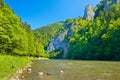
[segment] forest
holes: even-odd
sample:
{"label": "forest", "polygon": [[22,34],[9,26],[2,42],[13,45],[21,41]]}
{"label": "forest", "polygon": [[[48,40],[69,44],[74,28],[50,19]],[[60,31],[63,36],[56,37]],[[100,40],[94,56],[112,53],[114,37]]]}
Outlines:
{"label": "forest", "polygon": [[[67,53],[65,59],[82,60],[111,60],[120,61],[120,1],[118,0],[103,0],[97,4],[98,5],[92,9],[95,14],[93,18],[94,19],[88,19],[84,17],[77,17],[72,19],[68,19],[64,21],[59,21],[55,23],[49,24],[45,26],[38,28],[34,30],[31,30],[31,26],[30,24],[26,22],[22,22],[21,18],[19,16],[15,15],[14,10],[12,10],[9,6],[9,5],[4,3],[4,0],[0,0],[0,70],[5,73],[0,73],[0,79],[4,78],[10,72],[9,76],[13,76],[15,72],[18,68],[23,67],[28,63],[31,61],[30,57],[42,57],[53,58],[62,59],[61,55],[63,55],[64,50],[63,48],[59,50],[54,50],[49,53],[48,54],[47,48],[52,39],[64,32],[67,29],[71,29],[69,30],[73,33],[70,35],[66,35],[64,41],[65,42],[69,43],[69,48]],[[75,27],[70,28],[73,24]],[[6,67],[5,69],[3,68]]]}
{"label": "forest", "polygon": [[[77,27],[72,28],[73,33],[72,35],[68,35],[66,36],[66,40],[70,43],[70,47],[66,58],[69,59],[81,59],[100,60],[120,60],[120,42],[119,44],[120,38],[120,33],[119,35],[120,29],[120,5],[119,0],[113,1],[115,0],[108,0],[110,1],[104,0],[100,2],[99,2],[95,8],[93,8],[95,15],[93,20],[87,19],[82,18],[84,17],[79,17],[72,19],[68,19],[65,21],[61,21],[38,28],[34,30],[31,30],[31,25],[26,22],[22,22],[20,18],[14,14],[14,11],[10,9],[10,7],[6,4],[3,3],[3,0],[1,0],[0,3],[0,54],[14,55],[25,56],[44,57],[49,57],[49,54],[47,54],[47,49],[46,49],[51,39],[58,35],[65,30],[66,26],[68,27],[73,24]],[[110,5],[108,6],[106,8],[106,5]]]}
{"label": "forest", "polygon": [[[94,19],[90,20],[91,19],[86,19],[83,17],[79,17],[72,19],[68,19],[65,21],[63,22],[66,24],[62,29],[64,28],[64,31],[67,25],[68,29],[71,25],[75,25],[76,27],[70,29],[74,32],[73,33],[72,35],[67,35],[65,40],[66,40],[70,43],[70,47],[67,54],[66,59],[70,59],[87,60],[120,60],[120,34],[119,36],[120,28],[120,5],[119,0],[104,0],[100,2],[99,2],[95,8],[93,8],[95,15],[94,14]],[[58,56],[55,55],[54,57],[60,58],[62,57],[59,57],[60,54],[63,54],[63,50],[57,50],[57,53],[56,50],[51,53],[58,54]],[[53,37],[57,36],[55,34],[54,36],[51,32],[54,32],[48,29],[50,28],[45,28],[48,30],[44,32],[42,36],[44,36],[47,34],[45,33],[50,31],[50,33],[49,35],[51,34],[53,35],[52,38]],[[41,35],[37,35],[44,31],[39,31],[37,28],[34,32],[34,33],[38,32],[39,33],[35,34],[34,35],[40,38]],[[46,38],[48,38],[49,39],[45,42],[47,46],[49,41],[50,43],[50,39],[53,39],[51,38],[49,38],[50,36]],[[50,29],[52,29],[53,25]],[[57,33],[59,33],[58,30]],[[43,38],[46,40],[47,40],[47,39]],[[40,29],[42,29],[41,27]],[[41,39],[43,39],[42,37]]]}
{"label": "forest", "polygon": [[0,54],[14,55],[27,56],[39,56],[43,57],[48,56],[45,53],[45,52],[44,48],[42,44],[39,40],[35,38],[30,27],[30,26],[31,25],[26,22],[23,23],[19,17],[15,15],[13,9],[12,11],[8,5],[3,3],[3,0],[0,0]]}
{"label": "forest", "polygon": [[51,39],[57,35],[59,35],[63,30],[64,32],[64,26],[62,21],[60,22],[58,22],[50,24],[49,25],[38,28],[32,31],[35,37],[40,41],[41,41],[41,42],[43,45],[46,51],[46,48],[48,45]]}
{"label": "forest", "polygon": [[71,20],[69,24],[76,24],[76,26],[77,27],[73,28],[74,34],[72,36],[68,36],[68,41],[69,41],[71,46],[67,56],[68,59],[76,59],[99,60],[120,60],[120,3],[117,3],[118,0],[114,1],[116,0],[109,0],[109,7],[108,5],[107,9],[105,5],[107,4],[108,0],[103,0],[94,8],[95,14],[94,20],[83,20],[82,18],[78,18],[72,19]]}
{"label": "forest", "polygon": [[[65,27],[70,28],[70,26],[75,25],[76,27],[71,28],[71,31],[74,33],[71,35],[67,35],[65,40],[70,43],[70,47],[67,54],[66,59],[70,59],[87,60],[120,60],[120,33],[120,4],[119,0],[104,0],[100,2],[99,2],[95,8],[93,8],[93,10],[95,14],[93,19],[87,19],[83,17],[79,17],[71,19],[66,19],[68,20],[64,21],[64,27],[60,29],[66,30],[64,29],[67,28]],[[42,30],[45,27],[38,29],[34,30],[34,35],[40,39],[42,40],[45,39],[43,42],[45,45],[45,43],[47,44],[43,47],[46,47],[52,38],[56,36],[58,32],[57,29],[60,30],[57,26],[56,32],[55,34],[51,34],[55,32],[51,30],[48,29],[53,29],[54,26],[51,26],[51,28],[47,28],[50,26],[47,26],[46,29]],[[61,50],[62,49],[56,51],[52,51],[52,53],[50,53],[50,55],[53,53],[55,59],[56,58],[61,58],[60,55],[63,54],[63,49]],[[49,35],[47,37],[46,35],[48,31],[49,33]],[[46,36],[46,38],[43,38],[43,36]],[[89,9],[90,8],[86,9],[89,10]],[[43,31],[46,30],[45,32]],[[39,34],[42,33],[41,35]],[[89,8],[89,5],[88,6]],[[46,39],[47,38],[49,39]],[[46,40],[48,41],[45,41]],[[45,49],[46,51],[46,48]]]}

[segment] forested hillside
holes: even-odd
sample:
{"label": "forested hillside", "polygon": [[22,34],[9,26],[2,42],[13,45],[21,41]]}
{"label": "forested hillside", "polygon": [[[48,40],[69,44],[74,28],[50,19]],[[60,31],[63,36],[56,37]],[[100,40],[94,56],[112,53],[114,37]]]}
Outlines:
{"label": "forested hillside", "polygon": [[[96,7],[93,8],[90,4],[85,7],[84,16],[71,19],[68,19],[64,21],[61,21],[54,23],[32,30],[30,24],[26,22],[22,22],[21,18],[17,16],[14,12],[8,5],[4,3],[4,0],[0,0],[0,71],[0,80],[7,80],[11,78],[11,76],[15,75],[17,70],[20,69],[21,71],[21,68],[26,66],[31,60],[31,56],[33,60],[36,57],[41,57],[69,59],[86,60],[119,60],[120,62],[120,0],[102,0],[98,3]],[[50,73],[46,73],[45,77],[50,75],[48,74]],[[65,73],[62,71],[60,70],[61,73]],[[29,71],[31,72],[32,67]],[[55,65],[53,64],[49,63],[52,65]],[[21,77],[24,78],[24,76]],[[41,71],[40,74],[41,76]]]}
{"label": "forested hillside", "polygon": [[[35,29],[36,30],[31,31],[30,26],[27,22],[23,23],[19,17],[14,14],[14,11],[9,8],[9,6],[3,3],[3,0],[0,0],[0,54],[20,55],[23,56],[23,55],[28,56],[47,56],[46,51],[45,51],[51,40],[52,39],[58,36],[58,38],[62,36],[63,35],[60,36],[61,33],[64,33],[64,31],[69,32],[66,34],[68,34],[63,41],[68,43],[65,45],[70,45],[67,51],[68,51],[66,58],[71,59],[88,59],[107,60],[120,60],[120,34],[120,1],[118,0],[103,0],[100,2],[98,4],[95,8],[92,8],[89,4],[85,9],[85,13],[84,17],[80,17],[72,19],[67,19],[66,21],[58,22],[39,28]],[[58,51],[64,52],[63,50],[64,49]]]}
{"label": "forested hillside", "polygon": [[62,22],[55,22],[57,23],[50,24],[46,26],[41,27],[34,30],[33,31],[34,34],[36,38],[40,41],[41,41],[41,42],[44,46],[45,49],[48,45],[48,44],[52,38],[64,31],[64,23]]}
{"label": "forested hillside", "polygon": [[93,20],[84,20],[81,18],[73,19],[73,23],[70,24],[76,24],[76,26],[77,27],[73,28],[74,34],[72,36],[68,36],[68,39],[70,43],[70,49],[67,55],[67,58],[74,59],[89,59],[94,60],[92,59],[103,60],[120,60],[120,5],[119,0],[103,0],[94,8],[95,12],[95,19]]}
{"label": "forested hillside", "polygon": [[10,9],[8,5],[3,3],[3,0],[0,0],[0,54],[18,55],[25,56],[46,56],[44,49],[44,48],[41,42],[35,38],[32,32],[31,33],[30,25],[26,23],[23,23],[19,17],[15,15],[13,10]]}
{"label": "forested hillside", "polygon": [[[41,41],[45,48],[50,43],[50,46],[49,47],[53,48],[56,46],[54,45],[59,46],[57,42],[53,43],[55,42],[49,43],[51,40],[52,39],[53,39],[60,36],[59,34],[63,34],[61,33],[68,29],[66,39],[64,39],[63,43],[66,41],[68,41],[67,45],[71,44],[70,45],[66,58],[71,59],[81,59],[100,60],[120,60],[120,21],[120,1],[118,0],[101,0],[103,1],[99,2],[95,8],[93,8],[89,5],[86,6],[85,10],[84,17],[80,17],[72,19],[66,19],[68,20],[64,21],[64,24],[58,23],[53,24],[34,30],[33,32],[36,38],[37,38]],[[56,50],[59,51],[60,51],[59,53],[64,55],[65,50],[64,52],[65,46],[64,49]],[[57,52],[55,50],[51,52]],[[72,35],[69,35],[70,34]],[[59,54],[58,55],[59,57]]]}

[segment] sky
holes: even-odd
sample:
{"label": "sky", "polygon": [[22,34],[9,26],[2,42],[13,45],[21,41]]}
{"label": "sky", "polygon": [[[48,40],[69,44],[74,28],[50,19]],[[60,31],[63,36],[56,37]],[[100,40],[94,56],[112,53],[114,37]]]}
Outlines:
{"label": "sky", "polygon": [[14,10],[15,14],[19,16],[22,20],[24,22],[26,22],[30,24],[31,25],[31,29],[35,29],[39,27],[43,26],[56,22],[65,20],[69,18],[74,18],[79,16],[83,16],[84,12],[84,10],[85,6],[89,4],[93,6],[94,7],[95,7],[97,3],[101,1],[102,0],[4,0],[4,2],[10,6],[10,8]]}

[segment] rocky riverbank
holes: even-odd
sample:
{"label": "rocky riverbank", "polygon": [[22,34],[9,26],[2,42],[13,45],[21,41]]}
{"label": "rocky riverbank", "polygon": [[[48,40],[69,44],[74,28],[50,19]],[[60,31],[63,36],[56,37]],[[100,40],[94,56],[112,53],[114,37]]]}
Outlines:
{"label": "rocky riverbank", "polygon": [[32,69],[31,70],[32,61],[35,60],[48,60],[48,58],[41,58],[43,57],[35,58],[31,57],[30,60],[31,58],[31,62],[28,63],[25,67],[21,68],[20,68],[16,71],[16,75],[15,76],[10,78],[10,80],[19,80],[24,78],[24,76],[22,75],[20,75],[26,71],[29,73],[31,73]]}
{"label": "rocky riverbank", "polygon": [[29,72],[31,72],[31,70],[32,60],[31,62],[27,64],[28,65],[23,68],[19,68],[16,72],[16,75],[9,80],[19,80],[19,78],[24,78],[24,76],[21,76],[22,73],[27,70]]}

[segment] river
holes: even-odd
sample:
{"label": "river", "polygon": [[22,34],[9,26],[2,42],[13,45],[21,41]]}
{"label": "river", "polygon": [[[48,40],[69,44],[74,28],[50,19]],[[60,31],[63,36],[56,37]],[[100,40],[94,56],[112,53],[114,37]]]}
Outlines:
{"label": "river", "polygon": [[31,68],[31,71],[29,72],[26,70],[22,75],[21,73],[22,78],[19,80],[119,80],[120,78],[120,62],[101,61],[86,61],[64,60],[37,60],[33,61]]}

